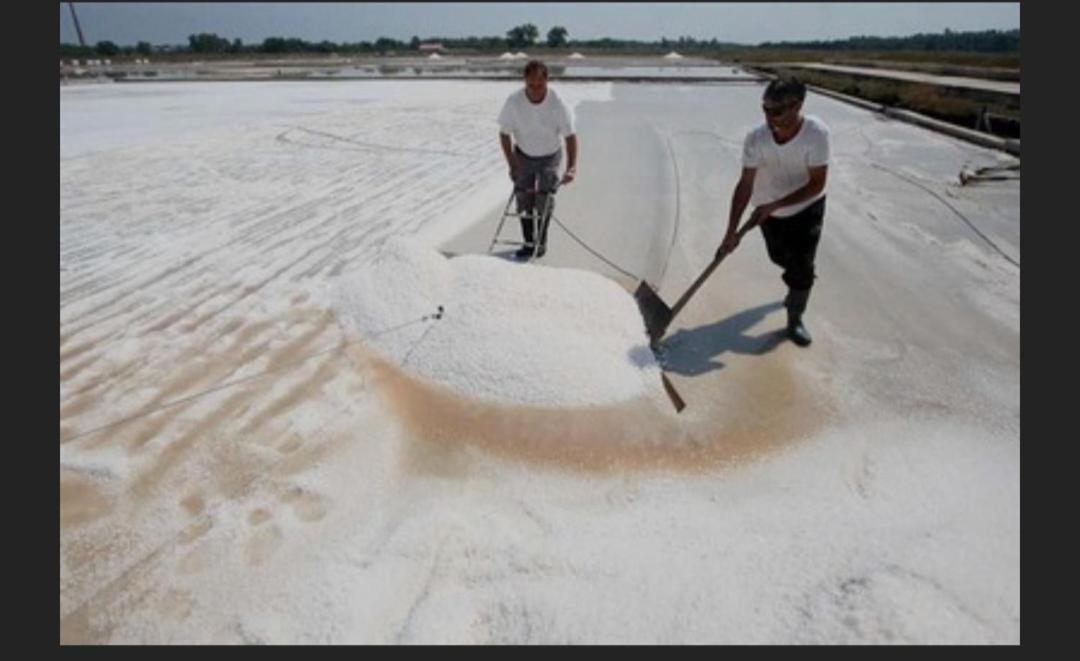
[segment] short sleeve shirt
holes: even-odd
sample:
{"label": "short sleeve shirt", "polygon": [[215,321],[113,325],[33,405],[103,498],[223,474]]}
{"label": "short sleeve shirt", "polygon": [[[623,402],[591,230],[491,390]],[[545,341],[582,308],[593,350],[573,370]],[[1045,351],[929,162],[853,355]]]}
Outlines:
{"label": "short sleeve shirt", "polygon": [[[751,204],[759,206],[782,198],[805,185],[809,180],[808,167],[828,165],[830,157],[829,128],[817,116],[805,115],[799,133],[783,145],[777,144],[766,123],[748,132],[744,141],[742,161],[743,167],[756,169]],[[778,209],[773,215],[780,217],[791,216],[806,208],[825,195],[824,189],[812,199]]]}
{"label": "short sleeve shirt", "polygon": [[527,98],[524,88],[517,90],[508,97],[498,117],[500,132],[512,136],[516,144],[526,155],[534,157],[548,156],[561,150],[561,138],[575,134],[574,115],[553,89],[548,87],[545,97],[540,103],[533,103]]}

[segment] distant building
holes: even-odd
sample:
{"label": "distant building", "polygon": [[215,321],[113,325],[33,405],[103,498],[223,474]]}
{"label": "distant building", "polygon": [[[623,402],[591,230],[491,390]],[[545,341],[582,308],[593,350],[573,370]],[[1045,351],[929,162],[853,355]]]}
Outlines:
{"label": "distant building", "polygon": [[419,44],[419,51],[424,52],[440,52],[445,50],[444,45],[440,42],[429,42]]}

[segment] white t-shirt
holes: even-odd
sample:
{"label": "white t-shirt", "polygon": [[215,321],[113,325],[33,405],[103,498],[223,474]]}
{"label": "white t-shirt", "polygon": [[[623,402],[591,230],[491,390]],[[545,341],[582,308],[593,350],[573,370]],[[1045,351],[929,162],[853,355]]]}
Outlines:
{"label": "white t-shirt", "polygon": [[[809,180],[808,167],[827,165],[830,158],[829,129],[819,118],[805,114],[800,132],[783,145],[777,144],[766,123],[748,132],[744,142],[742,162],[744,168],[756,168],[751,204],[757,206],[780,199],[805,185]],[[825,195],[824,188],[816,197],[798,204],[782,207],[773,214],[778,217],[788,217],[806,208]]]}
{"label": "white t-shirt", "polygon": [[516,144],[526,155],[534,157],[548,156],[562,149],[560,139],[575,133],[573,115],[554,90],[548,87],[545,97],[540,103],[533,104],[526,96],[524,88],[519,89],[508,97],[499,115],[498,120],[501,132],[512,136]]}

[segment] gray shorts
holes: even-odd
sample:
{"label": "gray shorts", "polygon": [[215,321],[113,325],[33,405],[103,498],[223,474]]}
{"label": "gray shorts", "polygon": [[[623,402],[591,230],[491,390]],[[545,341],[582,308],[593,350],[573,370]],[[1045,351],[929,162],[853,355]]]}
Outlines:
{"label": "gray shorts", "polygon": [[[542,207],[544,195],[552,193],[557,186],[559,180],[558,167],[561,162],[562,154],[561,150],[547,156],[533,157],[527,155],[515,146],[515,153],[518,159],[519,167],[514,183],[515,187],[518,211],[520,213],[530,209],[535,205]],[[532,194],[533,189],[539,189],[541,196]]]}

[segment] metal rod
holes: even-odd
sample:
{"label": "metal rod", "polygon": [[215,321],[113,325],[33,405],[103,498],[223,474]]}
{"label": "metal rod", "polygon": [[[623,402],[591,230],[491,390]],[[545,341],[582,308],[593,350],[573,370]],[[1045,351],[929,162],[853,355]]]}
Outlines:
{"label": "metal rod", "polygon": [[69,8],[74,21],[75,26],[79,40],[81,46],[85,47],[86,45],[83,35],[75,10],[73,2],[68,2]]}

